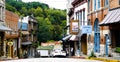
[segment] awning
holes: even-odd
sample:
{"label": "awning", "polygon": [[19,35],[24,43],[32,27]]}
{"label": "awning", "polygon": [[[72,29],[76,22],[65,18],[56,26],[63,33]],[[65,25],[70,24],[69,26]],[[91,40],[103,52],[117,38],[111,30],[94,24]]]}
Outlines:
{"label": "awning", "polygon": [[20,32],[24,35],[28,35],[30,33],[27,31],[22,31]]}
{"label": "awning", "polygon": [[72,36],[70,35],[67,36],[62,39],[63,40],[67,40]]}
{"label": "awning", "polygon": [[22,42],[22,45],[29,45],[33,43],[29,41],[28,41],[24,42]]}
{"label": "awning", "polygon": [[99,25],[108,25],[114,23],[116,23],[120,21],[120,8],[115,9],[110,11],[109,12],[107,15]]}
{"label": "awning", "polygon": [[72,41],[78,41],[78,36],[76,35],[71,35],[73,36],[69,39]]}
{"label": "awning", "polygon": [[8,26],[1,25],[0,26],[0,31],[11,31],[13,30],[7,27]]}

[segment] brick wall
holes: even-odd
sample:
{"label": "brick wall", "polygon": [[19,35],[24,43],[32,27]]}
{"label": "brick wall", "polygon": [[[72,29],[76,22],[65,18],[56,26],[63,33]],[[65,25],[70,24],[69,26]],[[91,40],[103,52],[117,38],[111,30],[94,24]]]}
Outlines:
{"label": "brick wall", "polygon": [[5,14],[6,12],[6,18],[5,19],[6,25],[14,31],[18,31],[18,24],[19,16],[16,14],[12,12],[6,10]]}
{"label": "brick wall", "polygon": [[5,37],[8,38],[18,38],[18,24],[19,16],[16,14],[15,14],[12,12],[6,10],[5,15],[6,13],[5,21],[6,25],[13,30],[10,32],[5,33]]}
{"label": "brick wall", "polygon": [[[105,17],[108,13],[108,7],[104,7],[104,0],[101,0],[102,4],[101,2],[101,9],[99,9],[95,11],[93,9],[93,0],[90,0],[90,6],[91,4],[90,9],[91,10],[88,14],[88,19],[90,20],[92,27],[93,32],[91,36],[91,41],[94,42],[94,23],[96,18],[98,18],[100,24],[101,21],[102,22]],[[104,44],[105,42],[104,35],[104,31],[108,30],[110,29],[106,26],[100,26],[100,40],[101,42],[99,43]]]}
{"label": "brick wall", "polygon": [[110,9],[118,7],[120,7],[119,2],[119,0],[110,0]]}

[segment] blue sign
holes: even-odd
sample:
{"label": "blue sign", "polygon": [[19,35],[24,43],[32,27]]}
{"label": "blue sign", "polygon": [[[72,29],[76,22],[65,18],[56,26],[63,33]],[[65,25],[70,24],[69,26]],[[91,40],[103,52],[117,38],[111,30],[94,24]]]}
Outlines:
{"label": "blue sign", "polygon": [[91,34],[92,32],[92,26],[90,25],[84,25],[86,26],[81,26],[82,35],[83,34]]}

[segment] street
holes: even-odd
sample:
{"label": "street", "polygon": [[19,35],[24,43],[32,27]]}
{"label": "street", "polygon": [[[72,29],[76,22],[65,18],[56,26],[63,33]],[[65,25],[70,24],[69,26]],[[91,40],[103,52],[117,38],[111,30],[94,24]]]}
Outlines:
{"label": "street", "polygon": [[42,61],[47,62],[101,62],[103,61],[90,60],[85,59],[81,59],[67,58],[31,58],[27,59],[23,59],[13,60],[1,61],[2,62],[44,62]]}

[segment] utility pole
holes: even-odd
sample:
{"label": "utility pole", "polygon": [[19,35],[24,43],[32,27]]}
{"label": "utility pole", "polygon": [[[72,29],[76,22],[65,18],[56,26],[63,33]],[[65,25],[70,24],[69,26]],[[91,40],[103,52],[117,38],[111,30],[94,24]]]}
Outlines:
{"label": "utility pole", "polygon": [[20,22],[19,35],[19,40],[18,45],[19,43],[18,48],[19,48],[18,51],[19,49],[18,54],[19,58],[22,58],[21,46],[22,40],[22,32],[21,34],[22,28],[22,17],[20,17]]}

